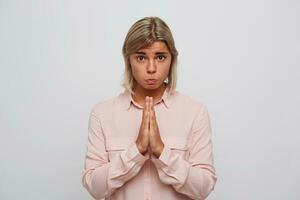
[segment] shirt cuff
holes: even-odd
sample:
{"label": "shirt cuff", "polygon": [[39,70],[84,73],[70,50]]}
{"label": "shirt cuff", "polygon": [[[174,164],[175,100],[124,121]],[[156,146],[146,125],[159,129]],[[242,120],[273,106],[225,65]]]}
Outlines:
{"label": "shirt cuff", "polygon": [[140,165],[143,165],[146,160],[150,158],[149,157],[142,155],[139,151],[135,142],[131,144],[121,156],[124,161],[127,162],[131,162],[131,161],[136,163]]}
{"label": "shirt cuff", "polygon": [[164,148],[159,158],[152,157],[151,160],[157,169],[159,176],[160,180],[164,183],[166,184],[170,184],[177,187],[181,187],[185,182],[188,176],[189,171],[190,167],[188,162],[181,158],[179,154],[174,154],[170,148],[166,145],[164,145]]}

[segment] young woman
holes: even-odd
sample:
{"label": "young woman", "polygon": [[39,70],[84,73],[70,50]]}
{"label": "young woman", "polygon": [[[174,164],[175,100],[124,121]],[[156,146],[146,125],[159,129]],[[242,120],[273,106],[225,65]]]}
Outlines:
{"label": "young woman", "polygon": [[127,33],[122,50],[125,62],[124,92],[110,99],[97,103],[92,109],[89,120],[88,136],[85,166],[82,176],[82,184],[95,199],[128,200],[137,200],[148,199],[156,200],[205,199],[214,188],[217,178],[213,164],[213,158],[210,121],[207,108],[205,104],[175,90],[176,84],[176,66],[178,53],[170,29],[164,21],[157,17],[146,17],[135,22]]}

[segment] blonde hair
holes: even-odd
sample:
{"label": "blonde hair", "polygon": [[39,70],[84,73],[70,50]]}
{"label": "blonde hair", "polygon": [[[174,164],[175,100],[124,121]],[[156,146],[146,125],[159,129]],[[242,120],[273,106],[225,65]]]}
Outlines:
{"label": "blonde hair", "polygon": [[123,45],[122,52],[124,58],[125,66],[124,78],[122,84],[124,88],[124,92],[129,92],[132,94],[134,94],[133,88],[136,83],[136,81],[133,76],[129,59],[131,54],[134,53],[140,49],[148,46],[157,41],[163,41],[167,46],[172,56],[171,64],[168,76],[167,78],[168,82],[166,83],[170,90],[168,91],[172,92],[176,89],[177,75],[177,60],[178,52],[175,47],[175,43],[171,31],[168,26],[163,20],[158,17],[146,17],[137,21],[132,25],[127,34]]}

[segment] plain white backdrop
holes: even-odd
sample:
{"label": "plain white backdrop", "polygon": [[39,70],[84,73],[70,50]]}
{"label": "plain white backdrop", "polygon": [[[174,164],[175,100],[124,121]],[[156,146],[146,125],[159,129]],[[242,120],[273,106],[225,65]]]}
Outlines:
{"label": "plain white backdrop", "polygon": [[300,89],[300,1],[284,0],[265,1],[261,0],[243,1],[238,0],[218,1],[103,1],[53,0],[49,1],[27,0],[0,0],[0,153],[0,200],[76,200],[93,199],[81,185],[81,174],[83,169],[87,135],[88,118],[92,106],[98,102],[119,94],[122,90],[121,83],[124,67],[121,49],[127,31],[136,20],[146,16],[159,16],[170,26],[179,52],[178,79],[178,91],[205,102],[208,108],[212,122],[215,165],[219,179],[208,200],[300,200],[300,136]]}

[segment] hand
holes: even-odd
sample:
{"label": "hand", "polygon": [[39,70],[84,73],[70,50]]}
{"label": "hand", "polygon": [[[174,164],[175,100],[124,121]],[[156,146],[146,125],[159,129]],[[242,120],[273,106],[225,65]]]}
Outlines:
{"label": "hand", "polygon": [[149,99],[151,99],[147,96],[146,95],[145,105],[143,109],[143,113],[142,120],[138,136],[136,142],[137,147],[140,153],[144,155],[147,151],[149,147],[149,137],[150,113]]}
{"label": "hand", "polygon": [[153,99],[154,98],[150,97],[150,117],[149,136],[150,148],[152,152],[156,157],[157,158],[159,158],[160,155],[163,150],[164,146],[164,144],[162,140],[161,139],[159,130],[156,118],[154,107]]}
{"label": "hand", "polygon": [[149,148],[152,153],[158,158],[160,155],[164,147],[164,145],[161,139],[158,127],[156,120],[155,112],[153,102],[153,98],[151,97],[146,96],[145,103],[145,105],[143,109],[143,115],[138,137],[136,141],[136,144],[138,149],[141,154],[145,155],[145,154]]}

